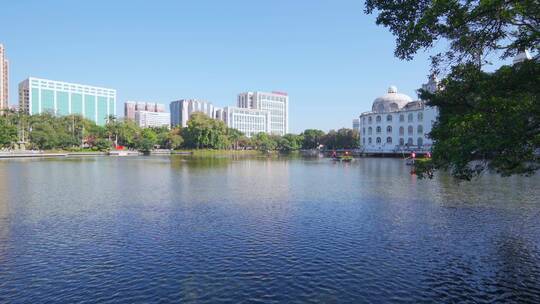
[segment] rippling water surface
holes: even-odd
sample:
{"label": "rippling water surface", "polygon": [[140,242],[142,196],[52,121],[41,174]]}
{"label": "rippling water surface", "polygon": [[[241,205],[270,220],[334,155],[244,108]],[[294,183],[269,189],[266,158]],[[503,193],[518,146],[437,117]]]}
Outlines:
{"label": "rippling water surface", "polygon": [[540,303],[540,176],[503,178],[488,175],[472,183],[456,183],[445,175],[430,181],[418,180],[408,174],[407,167],[398,159],[364,159],[348,164],[333,163],[326,159],[233,159],[227,158],[137,157],[115,158],[104,157],[37,160],[0,160],[0,303],[147,303],[151,302],[240,303],[360,303],[364,302],[427,303]]}

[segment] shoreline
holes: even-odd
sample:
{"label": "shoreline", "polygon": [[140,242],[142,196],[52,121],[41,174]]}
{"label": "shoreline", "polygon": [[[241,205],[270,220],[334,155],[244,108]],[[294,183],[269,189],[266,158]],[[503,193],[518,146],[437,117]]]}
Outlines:
{"label": "shoreline", "polygon": [[[10,152],[0,152],[0,159],[34,158],[48,158],[71,157],[98,156],[113,156],[117,157],[119,156],[109,153],[114,151],[103,152],[99,151],[84,151],[80,152],[60,151],[33,151]],[[166,150],[158,150],[152,151],[148,154],[152,156],[168,155],[201,156],[217,156],[240,155],[257,155],[261,152],[254,150],[216,150],[203,149],[199,150],[174,150],[170,151]],[[144,153],[137,151],[127,151],[130,155],[122,155],[122,157],[127,156],[137,156],[144,155]]]}

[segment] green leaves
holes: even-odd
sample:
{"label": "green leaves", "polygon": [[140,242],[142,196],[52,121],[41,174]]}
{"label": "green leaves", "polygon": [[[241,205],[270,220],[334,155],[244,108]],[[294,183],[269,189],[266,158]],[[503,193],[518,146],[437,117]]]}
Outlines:
{"label": "green leaves", "polygon": [[16,125],[13,124],[7,116],[1,116],[0,114],[0,147],[9,147],[14,143],[17,141],[17,129]]}
{"label": "green leaves", "polygon": [[512,56],[524,49],[539,49],[540,43],[540,6],[537,0],[516,0],[512,1],[504,0],[468,1],[448,0],[406,0],[402,1],[382,0],[367,0],[365,12],[369,14],[378,12],[376,23],[389,28],[396,38],[395,56],[402,59],[411,60],[419,50],[429,50],[439,41],[443,40],[449,47],[445,53],[439,53],[432,57],[435,71],[443,60],[450,65],[466,63],[482,64],[478,59],[493,52],[498,53],[502,50],[502,58]]}
{"label": "green leaves", "polygon": [[443,82],[445,89],[434,94],[423,94],[430,105],[439,106],[439,118],[430,135],[435,142],[433,150],[433,168],[438,169],[449,169],[455,177],[468,180],[480,174],[487,169],[492,170],[503,176],[518,174],[529,175],[534,173],[540,165],[537,153],[540,148],[539,138],[540,130],[540,63],[531,60],[511,67],[505,65],[493,73],[486,73],[468,65],[457,66]]}
{"label": "green leaves", "polygon": [[[223,121],[216,120],[209,117],[202,113],[193,113],[188,121],[188,125],[182,132],[185,142],[185,146],[188,148],[204,149],[202,148],[213,149],[225,149],[229,148],[231,144],[229,140],[227,127]],[[232,136],[236,136],[239,134],[235,134]]]}

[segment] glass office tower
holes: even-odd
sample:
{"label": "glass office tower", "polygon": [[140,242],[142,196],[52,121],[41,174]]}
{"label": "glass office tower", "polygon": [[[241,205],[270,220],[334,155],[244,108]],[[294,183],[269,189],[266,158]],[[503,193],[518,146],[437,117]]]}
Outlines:
{"label": "glass office tower", "polygon": [[116,115],[116,90],[91,86],[30,77],[19,84],[19,103],[20,109],[31,115],[49,112],[58,115],[63,115],[78,114],[90,120],[94,121],[99,125],[104,125],[109,115]]}

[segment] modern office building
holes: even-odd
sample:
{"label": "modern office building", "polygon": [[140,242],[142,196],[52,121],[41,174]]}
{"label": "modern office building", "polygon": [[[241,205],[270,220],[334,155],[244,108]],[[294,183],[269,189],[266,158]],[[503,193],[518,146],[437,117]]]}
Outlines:
{"label": "modern office building", "polygon": [[19,105],[20,109],[31,115],[50,112],[56,115],[63,115],[78,114],[90,120],[94,121],[99,125],[104,125],[109,115],[116,115],[116,90],[92,86],[50,80],[31,77],[19,83]]}
{"label": "modern office building", "polygon": [[[398,93],[396,86],[392,86],[388,89],[388,93],[374,100],[371,111],[360,114],[360,128],[361,146],[364,152],[371,153],[392,154],[415,151],[420,153],[431,150],[432,141],[428,136],[438,115],[438,110],[425,104],[425,101],[419,100],[414,101],[407,95]],[[438,88],[438,80],[433,76],[426,85],[422,87],[433,92]]]}
{"label": "modern office building", "polygon": [[264,132],[267,133],[270,127],[270,115],[269,111],[246,108],[234,107],[226,107],[222,109],[223,113],[223,119],[227,126],[238,130],[248,137],[250,137],[258,133]]}
{"label": "modern office building", "polygon": [[165,109],[166,108],[164,104],[151,102],[130,101],[126,101],[124,105],[124,116],[126,119],[135,120],[135,112],[138,111],[144,111],[162,113],[166,112]]}
{"label": "modern office building", "polygon": [[201,112],[212,118],[216,118],[215,108],[212,103],[203,100],[189,99],[181,99],[170,103],[171,123],[172,126],[177,126],[186,127],[189,119],[193,113],[197,112]]}
{"label": "modern office building", "polygon": [[289,98],[287,93],[277,92],[268,93],[255,91],[256,92],[247,92],[239,94],[237,100],[237,106],[240,108],[247,108],[268,111],[270,120],[268,129],[266,132],[271,134],[284,135],[288,132],[288,110]]}
{"label": "modern office building", "polygon": [[135,121],[139,126],[143,128],[150,127],[170,127],[170,120],[171,118],[170,113],[151,111],[135,111]]}
{"label": "modern office building", "polygon": [[0,43],[0,110],[8,109],[9,97],[9,63],[6,57],[4,45]]}

